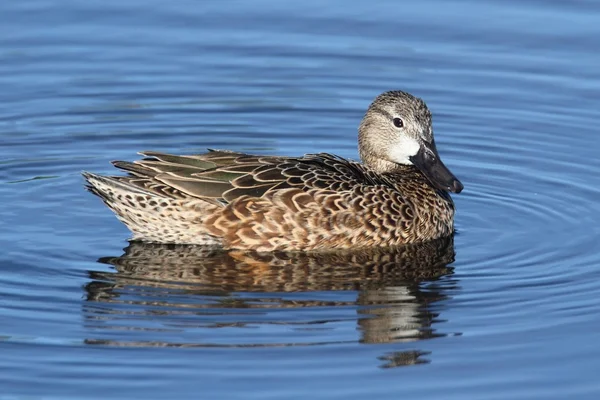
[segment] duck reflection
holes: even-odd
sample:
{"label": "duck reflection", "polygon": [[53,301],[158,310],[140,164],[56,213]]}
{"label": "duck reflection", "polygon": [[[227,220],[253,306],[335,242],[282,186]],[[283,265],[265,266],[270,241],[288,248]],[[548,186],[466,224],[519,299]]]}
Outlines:
{"label": "duck reflection", "polygon": [[[110,271],[89,271],[91,282],[85,286],[87,300],[84,307],[86,326],[101,338],[88,339],[87,344],[139,346],[223,346],[240,347],[302,345],[347,342],[348,321],[357,320],[361,343],[412,342],[442,335],[431,326],[438,320],[437,305],[447,297],[446,291],[452,289],[454,283],[446,277],[453,272],[448,265],[454,261],[453,237],[449,237],[422,244],[383,249],[379,248],[325,253],[253,253],[238,251],[226,251],[195,246],[149,244],[132,241],[122,256],[101,258],[98,262],[112,266]],[[259,337],[248,337],[244,330],[222,335],[218,332],[202,330],[208,328],[265,327],[280,331],[282,326],[294,330],[288,343],[266,343]],[[387,367],[422,363],[425,352],[412,349],[380,357]],[[339,339],[336,329],[344,329],[344,340]],[[244,338],[255,343],[239,343],[240,337]],[[276,312],[283,308],[291,309],[287,313]],[[286,340],[286,331],[277,338]],[[184,342],[181,332],[188,333]]]}

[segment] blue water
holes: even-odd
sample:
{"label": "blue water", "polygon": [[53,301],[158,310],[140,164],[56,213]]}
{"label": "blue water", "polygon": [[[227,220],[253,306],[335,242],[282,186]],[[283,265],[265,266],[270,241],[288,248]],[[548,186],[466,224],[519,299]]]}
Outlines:
{"label": "blue water", "polygon": [[[254,2],[123,0],[119,2],[31,0],[0,2],[0,382],[0,398],[143,398],[307,399],[422,398],[533,399],[598,398],[600,287],[600,192],[600,166],[597,117],[600,106],[600,4],[594,1],[352,1]],[[322,150],[357,159],[356,128],[368,104],[380,91],[403,89],[423,98],[433,112],[437,146],[445,162],[466,186],[464,192],[455,196],[457,233],[452,242],[403,254],[365,254],[360,258],[258,258],[247,255],[193,253],[186,249],[128,244],[129,233],[97,199],[84,191],[80,170],[113,173],[109,160],[134,160],[141,149],[188,154],[216,147],[256,153],[295,155]]]}

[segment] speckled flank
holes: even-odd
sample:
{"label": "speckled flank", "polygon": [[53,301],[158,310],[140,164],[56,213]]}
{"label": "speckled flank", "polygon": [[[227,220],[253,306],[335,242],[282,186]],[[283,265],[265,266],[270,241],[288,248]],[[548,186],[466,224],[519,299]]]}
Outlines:
{"label": "speckled flank", "polygon": [[[447,192],[435,188],[415,166],[391,163],[384,152],[367,153],[361,148],[364,165],[325,153],[293,157],[258,156],[226,151],[212,151],[201,155],[179,156],[143,151],[146,158],[133,162],[116,161],[113,165],[128,172],[128,176],[106,177],[84,172],[89,189],[101,198],[129,228],[136,239],[148,242],[213,245],[261,251],[284,250],[311,250],[373,246],[385,246],[427,241],[450,235],[453,231],[454,204]],[[388,92],[372,111],[365,116],[359,135],[368,148],[378,144],[385,149],[388,141],[400,140],[395,136],[409,135],[417,139],[420,134],[432,143],[429,112],[421,101],[403,92]],[[398,131],[387,120],[400,112],[414,130]],[[373,127],[364,131],[363,126]],[[383,107],[386,112],[377,112]]]}

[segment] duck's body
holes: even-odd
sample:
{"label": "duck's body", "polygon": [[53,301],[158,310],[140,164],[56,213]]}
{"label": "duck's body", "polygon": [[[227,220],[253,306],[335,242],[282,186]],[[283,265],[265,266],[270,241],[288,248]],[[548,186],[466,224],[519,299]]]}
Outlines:
{"label": "duck's body", "polygon": [[[211,151],[205,154],[188,156],[176,156],[152,152],[142,152],[147,158],[133,163],[118,161],[113,164],[131,174],[124,177],[106,177],[84,172],[91,191],[100,196],[133,233],[135,239],[150,242],[211,245],[261,251],[284,250],[314,250],[371,246],[387,246],[426,241],[449,235],[453,232],[454,205],[446,190],[460,191],[462,186],[439,161],[433,140],[425,141],[427,154],[415,148],[416,139],[392,136],[394,132],[379,125],[380,119],[369,119],[369,112],[378,113],[377,106],[386,106],[392,100],[404,100],[403,107],[407,121],[413,112],[421,112],[430,125],[430,115],[423,102],[403,92],[389,92],[378,97],[364,117],[359,138],[362,164],[324,153],[295,158],[251,155],[225,151]],[[380,157],[372,146],[386,148],[382,139],[391,140],[390,157]],[[427,161],[435,167],[426,176],[416,164],[428,166]],[[403,153],[394,140],[409,149]],[[397,163],[405,158],[412,158],[411,162]],[[368,133],[378,134],[374,142]]]}

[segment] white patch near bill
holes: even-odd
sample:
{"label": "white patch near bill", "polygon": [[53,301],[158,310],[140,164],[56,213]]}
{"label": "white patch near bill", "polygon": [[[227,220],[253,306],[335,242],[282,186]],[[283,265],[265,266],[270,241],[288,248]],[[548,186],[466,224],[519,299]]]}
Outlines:
{"label": "white patch near bill", "polygon": [[418,141],[414,139],[407,136],[401,136],[391,147],[388,154],[391,162],[392,161],[399,164],[413,165],[409,158],[410,157],[416,155],[420,148],[420,145]]}

